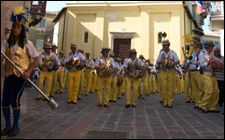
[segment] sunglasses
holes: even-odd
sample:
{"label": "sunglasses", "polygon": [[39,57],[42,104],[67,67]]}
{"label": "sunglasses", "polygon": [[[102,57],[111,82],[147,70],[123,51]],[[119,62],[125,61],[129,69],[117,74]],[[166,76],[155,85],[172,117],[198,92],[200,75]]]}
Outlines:
{"label": "sunglasses", "polygon": [[104,51],[107,53],[109,53],[109,51]]}

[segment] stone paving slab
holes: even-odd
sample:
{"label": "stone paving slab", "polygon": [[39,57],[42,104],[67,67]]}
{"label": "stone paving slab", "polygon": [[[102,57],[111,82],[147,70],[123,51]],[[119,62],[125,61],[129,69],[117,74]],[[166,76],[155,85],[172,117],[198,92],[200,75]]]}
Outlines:
{"label": "stone paving slab", "polygon": [[[224,139],[224,116],[219,113],[203,113],[199,110],[192,108],[196,105],[193,103],[185,103],[185,97],[184,93],[175,96],[173,108],[164,108],[162,103],[159,103],[159,93],[151,94],[144,99],[138,98],[136,103],[137,107],[124,108],[126,103],[125,96],[115,102],[109,102],[109,108],[101,107],[97,107],[97,92],[91,93],[87,96],[82,96],[82,100],[78,100],[76,104],[67,104],[67,92],[66,88],[62,94],[58,93],[55,94],[54,99],[59,105],[58,109],[53,110],[49,107],[46,101],[40,100],[39,101],[35,100],[37,91],[33,88],[25,88],[21,101],[21,113],[19,125],[20,127],[20,133],[14,137],[1,136],[1,139],[77,139],[81,139],[87,131],[100,131],[123,132],[128,132],[128,139]],[[1,110],[1,130],[6,125]],[[224,107],[217,107],[217,110],[224,111]],[[13,120],[12,115],[12,109],[11,112],[11,120]]]}

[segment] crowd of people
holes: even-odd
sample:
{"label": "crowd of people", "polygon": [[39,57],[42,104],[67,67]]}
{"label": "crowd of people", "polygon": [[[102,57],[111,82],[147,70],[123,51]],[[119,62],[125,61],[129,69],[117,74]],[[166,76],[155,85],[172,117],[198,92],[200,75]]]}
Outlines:
{"label": "crowd of people", "polygon": [[[77,104],[77,100],[81,100],[82,94],[87,95],[97,90],[97,107],[109,107],[109,102],[115,102],[125,94],[126,100],[124,104],[126,108],[135,107],[137,98],[145,99],[147,95],[159,93],[159,102],[163,103],[163,107],[173,108],[174,98],[175,93],[179,94],[185,91],[185,103],[196,102],[195,109],[198,109],[204,113],[220,113],[216,109],[216,105],[222,106],[224,102],[224,76],[223,72],[224,66],[224,59],[220,54],[219,48],[214,48],[213,41],[208,40],[202,44],[199,39],[203,34],[202,29],[197,29],[193,30],[195,35],[193,38],[193,46],[190,46],[189,51],[185,54],[185,59],[182,65],[175,51],[170,49],[170,43],[168,39],[162,40],[162,48],[155,63],[151,63],[150,59],[144,59],[143,54],[138,57],[135,49],[129,49],[129,57],[124,59],[116,57],[114,53],[109,53],[111,49],[108,47],[103,47],[101,51],[101,55],[95,59],[91,57],[91,53],[78,48],[77,43],[71,43],[70,47],[71,51],[67,54],[60,50],[57,55],[57,46],[53,44],[45,43],[43,48],[44,52],[39,55],[32,42],[27,39],[28,34],[27,25],[29,22],[29,13],[24,7],[20,7],[12,12],[11,20],[13,23],[11,33],[8,39],[2,42],[1,51],[20,68],[23,74],[19,73],[6,59],[6,74],[3,91],[2,108],[6,124],[5,128],[1,131],[1,135],[16,136],[19,131],[19,127],[18,123],[20,114],[20,99],[23,93],[24,87],[27,80],[33,70],[38,71],[39,75],[38,81],[36,72],[34,82],[38,82],[38,88],[42,90],[43,84],[47,87],[43,93],[48,97],[54,97],[54,94],[58,92],[63,93],[66,85],[68,95],[67,104]],[[10,120],[10,105],[12,105],[14,122],[12,126]],[[47,100],[43,95],[38,92],[36,100]],[[1,56],[1,63],[5,58]],[[33,59],[32,63],[30,65],[30,59]]]}

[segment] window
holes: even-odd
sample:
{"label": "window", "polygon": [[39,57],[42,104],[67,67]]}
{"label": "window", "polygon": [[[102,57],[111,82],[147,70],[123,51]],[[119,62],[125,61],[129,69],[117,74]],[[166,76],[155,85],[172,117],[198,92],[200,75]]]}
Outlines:
{"label": "window", "polygon": [[214,41],[215,46],[219,46],[219,42],[218,41]]}
{"label": "window", "polygon": [[40,23],[39,24],[39,28],[45,28],[46,24],[46,19],[42,19]]}
{"label": "window", "polygon": [[88,43],[88,32],[85,32],[84,35],[84,43]]}
{"label": "window", "polygon": [[37,39],[37,48],[43,48],[44,40],[40,39]]}

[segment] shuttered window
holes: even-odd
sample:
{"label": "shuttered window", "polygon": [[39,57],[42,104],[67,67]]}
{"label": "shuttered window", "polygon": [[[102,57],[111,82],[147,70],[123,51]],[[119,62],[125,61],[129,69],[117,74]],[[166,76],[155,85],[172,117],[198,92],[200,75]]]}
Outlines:
{"label": "shuttered window", "polygon": [[37,39],[37,48],[43,48],[44,40],[40,39]]}

